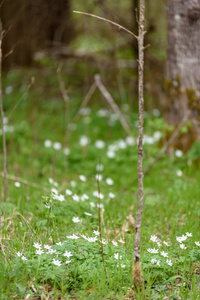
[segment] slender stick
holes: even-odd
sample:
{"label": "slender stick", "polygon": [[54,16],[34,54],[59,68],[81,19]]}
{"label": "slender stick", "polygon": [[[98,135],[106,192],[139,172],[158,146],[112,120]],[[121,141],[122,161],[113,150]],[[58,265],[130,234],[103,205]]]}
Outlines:
{"label": "slender stick", "polygon": [[65,143],[67,147],[68,145],[68,138],[69,132],[68,128],[70,117],[70,100],[66,90],[64,81],[62,77],[61,72],[62,65],[60,64],[57,69],[57,75],[60,88],[61,93],[64,101],[65,103]]}
{"label": "slender stick", "polygon": [[79,118],[81,109],[86,107],[91,98],[94,93],[96,89],[96,83],[94,82],[91,86],[82,102],[80,107],[78,111],[75,115],[73,120],[75,123],[78,119]]}
{"label": "slender stick", "polygon": [[74,13],[81,14],[88,16],[89,16],[99,19],[103,21],[105,21],[112,24],[112,25],[116,26],[120,29],[124,30],[125,31],[137,39],[139,38],[129,30],[126,28],[117,23],[105,18],[92,14],[84,12],[78,11],[73,11]]}
{"label": "slender stick", "polygon": [[102,238],[101,223],[101,219],[100,204],[101,204],[100,197],[100,187],[99,178],[101,166],[101,157],[99,157],[99,167],[97,179],[98,193],[98,210],[99,226],[100,240],[101,248],[102,258],[105,274],[106,272],[106,270],[104,256],[103,247]]}
{"label": "slender stick", "polygon": [[[46,187],[36,183],[32,182],[29,181],[20,177],[12,175],[7,174],[7,179],[13,181],[18,181],[26,185],[31,186],[35,188],[41,189],[44,190],[44,191],[49,193],[51,191],[50,188]],[[4,172],[0,172],[0,177],[4,177]]]}
{"label": "slender stick", "polygon": [[2,46],[3,30],[2,23],[0,19],[0,102],[1,120],[2,128],[3,146],[3,168],[4,186],[4,201],[6,201],[7,193],[7,157],[6,140],[5,134],[4,117],[3,103],[2,94]]}
{"label": "slender stick", "polygon": [[126,120],[123,116],[118,106],[115,102],[111,95],[108,91],[103,84],[101,80],[101,78],[99,74],[96,74],[95,77],[95,81],[96,85],[113,110],[117,115],[122,126],[127,134],[132,135],[131,130]]}
{"label": "slender stick", "polygon": [[144,69],[144,37],[145,33],[144,29],[145,13],[145,0],[140,0],[140,9],[139,20],[138,50],[139,54],[138,67],[138,85],[139,107],[139,132],[138,155],[138,173],[139,195],[139,200],[137,216],[136,225],[135,243],[134,256],[134,262],[137,263],[140,261],[140,248],[141,226],[142,222],[143,202],[143,125],[144,97],[144,73],[143,75]]}
{"label": "slender stick", "polygon": [[144,171],[144,174],[147,174],[151,169],[154,165],[162,156],[167,150],[169,147],[169,146],[173,145],[174,142],[177,136],[180,132],[185,123],[188,121],[190,114],[191,113],[187,112],[176,128],[173,133],[169,139],[165,144],[159,153],[146,168]]}
{"label": "slender stick", "polygon": [[27,86],[25,91],[16,103],[12,109],[8,116],[8,120],[9,120],[11,116],[21,102],[25,97],[32,86],[34,82],[34,78],[32,78],[31,81],[31,83]]}

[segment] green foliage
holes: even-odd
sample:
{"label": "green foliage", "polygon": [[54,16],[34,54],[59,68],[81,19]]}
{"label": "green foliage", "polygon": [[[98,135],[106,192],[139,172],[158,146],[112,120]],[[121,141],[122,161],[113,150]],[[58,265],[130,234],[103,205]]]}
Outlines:
{"label": "green foliage", "polygon": [[195,142],[188,154],[188,157],[192,160],[198,160],[200,157],[200,142],[198,141],[196,142]]}
{"label": "green foliage", "polygon": [[[9,180],[8,195],[7,202],[0,205],[1,242],[0,257],[0,289],[2,299],[33,299],[41,297],[56,299],[122,299],[130,296],[132,285],[132,266],[134,243],[134,231],[126,219],[131,212],[136,220],[137,202],[137,147],[138,117],[131,107],[125,112],[123,103],[120,107],[129,122],[134,138],[128,138],[115,114],[111,110],[106,110],[100,95],[96,93],[89,108],[80,117],[76,124],[71,125],[67,143],[65,139],[65,105],[60,96],[55,75],[50,74],[48,80],[42,74],[32,70],[35,80],[35,85],[28,94],[26,101],[22,102],[9,121],[7,126],[13,126],[13,131],[7,132],[8,160],[8,172],[12,175],[18,175],[31,183],[25,184]],[[155,165],[149,174],[144,177],[145,192],[141,247],[142,266],[145,282],[145,298],[150,299],[162,299],[166,296],[173,298],[199,299],[199,275],[200,247],[194,243],[200,241],[198,228],[200,212],[199,193],[199,170],[188,164],[188,159],[195,160],[198,156],[199,146],[197,142],[188,155],[176,156],[171,160],[165,155]],[[150,111],[145,116],[144,165],[145,168],[160,151],[157,145],[160,136],[164,135],[166,125],[161,117],[153,117]],[[13,92],[5,95],[5,111],[8,116],[16,100],[21,94],[20,89],[28,81],[21,71],[12,71],[4,80],[4,86],[13,86]],[[103,177],[100,183],[101,192],[105,197],[101,199],[102,237],[108,243],[103,245],[106,273],[102,261],[101,245],[98,234],[96,240],[94,231],[98,231],[98,198],[94,193],[97,189],[96,175],[98,171],[99,155],[104,168],[100,173]],[[70,124],[84,97],[78,94],[70,96]],[[187,248],[183,250],[175,239],[187,233],[193,233],[183,243]],[[43,252],[37,255],[34,243],[43,244],[40,248]],[[88,138],[88,144],[81,146],[80,141],[84,135]],[[153,254],[146,250],[150,248],[158,249],[158,253]],[[149,241],[151,235],[156,235],[158,242]],[[102,149],[97,147],[98,140],[104,141]],[[144,297],[138,291],[134,291],[137,299]],[[51,255],[44,245],[48,245],[54,251]],[[37,188],[30,184],[35,183],[46,189]],[[67,251],[72,253],[70,257],[62,256]],[[167,258],[161,255],[162,251],[168,253]],[[60,266],[54,264],[53,259],[60,262]],[[51,143],[50,147],[45,146],[48,139]],[[171,260],[172,265],[167,264],[166,259]],[[78,239],[66,238],[75,235]],[[111,159],[109,152],[115,153]],[[155,265],[159,259],[161,265]],[[0,156],[1,162],[3,158],[1,152]],[[164,245],[164,240],[169,246]]]}

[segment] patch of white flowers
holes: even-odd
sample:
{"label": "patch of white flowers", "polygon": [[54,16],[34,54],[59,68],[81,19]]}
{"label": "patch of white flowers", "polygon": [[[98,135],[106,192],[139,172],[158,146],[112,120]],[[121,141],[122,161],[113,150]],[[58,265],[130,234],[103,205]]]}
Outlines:
{"label": "patch of white flowers", "polygon": [[176,237],[176,240],[180,243],[181,243],[186,240],[187,240],[188,236],[187,235],[183,235],[180,237]]}
{"label": "patch of white flowers", "polygon": [[154,248],[153,249],[149,248],[147,250],[148,252],[153,254],[157,254],[159,250]]}
{"label": "patch of white flowers", "polygon": [[[173,265],[172,260],[168,258],[169,253],[162,250],[161,252],[159,249],[153,248],[148,248],[147,251],[148,252],[152,254],[156,254],[161,256],[164,258],[167,258],[165,262],[169,266],[171,267]],[[182,242],[184,242],[193,236],[192,233],[188,232],[187,232],[181,236],[176,236],[176,240],[179,244],[179,247],[183,250],[187,249],[188,247]],[[163,245],[170,247],[170,245],[169,243],[165,241],[161,242],[158,241],[158,237],[155,235],[151,235],[150,237],[150,241],[157,244],[159,248],[160,247]],[[163,261],[163,259],[161,261],[156,258],[158,257],[155,257],[150,259],[150,262],[155,265],[160,266]],[[196,242],[198,241],[194,242],[196,246],[200,246],[200,242]]]}

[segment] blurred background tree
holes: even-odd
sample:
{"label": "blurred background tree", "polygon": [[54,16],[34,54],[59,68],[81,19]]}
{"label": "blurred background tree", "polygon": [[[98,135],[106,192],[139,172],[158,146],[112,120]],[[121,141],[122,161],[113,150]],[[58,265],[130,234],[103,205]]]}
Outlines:
{"label": "blurred background tree", "polygon": [[[48,57],[56,63],[62,61],[63,65],[63,71],[68,78],[69,85],[73,81],[73,90],[80,86],[84,95],[94,80],[94,75],[98,72],[118,103],[127,103],[136,108],[138,102],[132,100],[137,98],[137,42],[127,34],[109,24],[90,18],[73,14],[72,10],[81,10],[100,15],[113,20],[128,28],[137,34],[137,14],[138,0],[121,0],[117,1],[105,0],[90,0],[86,1],[78,0],[34,0],[3,0],[1,4],[1,16],[6,33],[3,42],[3,65],[5,70],[16,66],[28,66],[36,64],[39,68]],[[145,103],[147,111],[159,106],[161,96],[163,92],[163,84],[165,73],[166,45],[166,30],[165,1],[147,2],[146,27],[148,32],[145,43],[151,45],[146,51],[145,91],[148,99]]]}
{"label": "blurred background tree", "polygon": [[4,67],[8,68],[14,65],[29,65],[33,63],[34,54],[38,51],[54,45],[68,44],[71,40],[73,36],[73,23],[71,19],[71,15],[70,0],[33,0],[35,1],[27,0],[4,0],[1,4],[1,16],[4,29],[6,32],[3,42],[3,53],[4,57],[7,56],[3,63]]}
{"label": "blurred background tree", "polygon": [[167,0],[167,7],[168,32],[167,63],[167,77],[166,84],[168,97],[167,97],[164,108],[165,115],[168,122],[173,125],[177,125],[185,115],[188,109],[191,113],[193,125],[193,129],[198,137],[200,137],[200,128],[199,124],[200,112],[200,81],[199,77],[200,73],[200,38],[199,40],[200,32],[200,1],[198,0],[183,1],[179,0]]}
{"label": "blurred background tree", "polygon": [[[89,17],[73,14],[73,10],[78,10],[96,14],[114,21],[131,30],[137,35],[137,10],[140,0],[120,0],[116,1],[108,0],[34,0],[1,0],[1,16],[5,33],[3,41],[3,66],[5,71],[17,66],[35,66],[39,68],[46,68],[46,72],[55,72],[55,66],[62,63],[62,74],[71,94],[85,95],[94,81],[94,74],[99,73],[104,83],[119,105],[129,104],[133,110],[137,108],[137,43],[132,37],[109,24]],[[145,45],[150,44],[145,53],[145,110],[150,111],[155,108],[161,109],[167,122],[176,126],[189,108],[192,113],[192,121],[196,131],[191,142],[199,136],[200,93],[199,80],[199,51],[200,5],[199,0],[181,1],[164,0],[160,1],[146,1],[146,28],[148,33],[145,37]]]}

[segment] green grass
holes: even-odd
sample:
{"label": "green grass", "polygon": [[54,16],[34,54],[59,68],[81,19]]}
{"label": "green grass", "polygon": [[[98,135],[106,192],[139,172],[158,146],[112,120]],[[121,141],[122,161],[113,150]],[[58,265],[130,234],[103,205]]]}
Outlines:
{"label": "green grass", "polygon": [[[107,107],[98,93],[91,102],[91,113],[87,116],[81,116],[76,124],[76,128],[70,131],[67,145],[65,145],[65,108],[55,75],[51,73],[39,72],[35,70],[25,71],[14,70],[4,77],[4,89],[9,86],[13,86],[13,92],[4,96],[5,115],[9,113],[29,82],[27,72],[35,76],[36,83],[27,96],[11,116],[8,124],[14,128],[14,132],[7,132],[8,164],[8,173],[38,184],[49,189],[49,193],[22,182],[20,187],[15,187],[15,181],[9,180],[7,202],[0,204],[0,291],[1,299],[93,299],[131,299],[131,293],[135,294],[136,299],[171,299],[197,299],[200,295],[200,248],[194,241],[200,241],[199,228],[200,213],[199,190],[200,174],[189,154],[179,158],[175,157],[170,160],[166,154],[144,178],[144,207],[141,242],[141,258],[146,290],[140,293],[134,290],[132,280],[132,266],[134,243],[134,231],[126,219],[131,212],[136,220],[137,204],[137,146],[128,144],[125,149],[116,149],[114,158],[107,158],[108,145],[119,145],[119,140],[125,140],[126,136],[118,120],[110,125],[113,112],[109,110],[108,117],[98,117],[97,112],[101,109]],[[101,209],[102,223],[102,234],[107,243],[104,247],[106,274],[103,267],[100,243],[88,241],[80,236],[95,237],[93,231],[98,229],[98,199],[92,193],[97,190],[96,174],[100,156],[104,168],[101,172],[103,179],[100,183],[101,193],[105,196],[101,201],[105,208]],[[155,117],[149,112],[145,117],[145,134],[151,137],[156,130],[164,134],[165,124],[161,117]],[[148,166],[152,159],[160,152],[156,142],[144,145],[144,167]],[[70,95],[70,123],[82,100],[82,94],[77,92]],[[125,114],[129,120],[133,135],[137,138],[137,112],[130,109]],[[72,196],[64,194],[67,188],[79,196],[86,194],[90,198],[83,201],[74,201]],[[193,235],[183,242],[187,249],[181,249],[175,237],[184,235],[187,231]],[[63,202],[53,199],[51,187],[57,188],[66,198]],[[46,139],[63,144],[61,150],[45,147],[44,143]],[[85,147],[80,146],[79,142],[82,135],[89,137],[90,143]],[[34,243],[42,243],[43,255],[37,255]],[[100,139],[105,141],[105,148],[97,149],[94,142]],[[43,246],[48,244],[58,253],[48,254]],[[149,253],[146,249],[153,248],[160,249],[158,254]],[[162,246],[150,240],[151,235],[155,235]],[[28,259],[24,261],[15,254],[19,251]],[[61,266],[52,265],[53,258],[61,261]],[[113,178],[114,184],[109,186],[106,182],[106,178]],[[70,258],[64,257],[63,253],[67,250],[73,254]],[[67,146],[71,151],[67,157],[62,150]],[[59,184],[56,187],[48,182],[50,177]],[[81,223],[73,223],[72,217],[80,217]],[[78,179],[81,174],[86,175],[86,183]],[[3,181],[1,177],[1,199],[3,199]],[[79,239],[70,239],[65,236],[78,235]],[[160,266],[150,261],[155,258],[160,261]],[[167,252],[169,257],[165,258],[159,252]],[[117,252],[122,258],[118,261],[114,256]],[[181,177],[177,176],[178,169],[184,173]],[[173,262],[171,267],[166,262],[167,258]],[[108,197],[111,192],[115,194],[115,198]],[[166,246],[163,241],[169,242],[170,247]],[[121,237],[125,244],[118,242]],[[70,260],[70,264],[65,264],[65,260]],[[73,181],[77,182],[75,186],[71,186]],[[117,242],[118,246],[113,245],[112,241]],[[2,163],[3,157],[1,152],[0,158]],[[49,209],[44,206],[49,203]],[[63,245],[56,245],[60,241]],[[92,214],[88,216],[84,212]]]}

